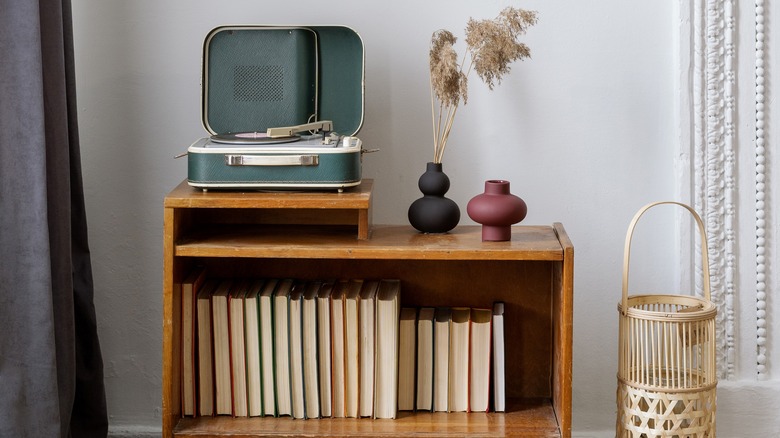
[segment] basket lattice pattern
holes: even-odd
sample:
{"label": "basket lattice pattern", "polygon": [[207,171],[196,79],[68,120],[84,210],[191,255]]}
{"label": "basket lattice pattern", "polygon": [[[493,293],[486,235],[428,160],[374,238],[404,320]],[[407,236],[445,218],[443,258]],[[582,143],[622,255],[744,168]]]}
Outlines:
{"label": "basket lattice pattern", "polygon": [[714,386],[708,389],[688,392],[662,392],[636,388],[622,382],[618,387],[617,395],[619,406],[619,414],[617,424],[618,438],[711,438],[715,436],[716,390]]}

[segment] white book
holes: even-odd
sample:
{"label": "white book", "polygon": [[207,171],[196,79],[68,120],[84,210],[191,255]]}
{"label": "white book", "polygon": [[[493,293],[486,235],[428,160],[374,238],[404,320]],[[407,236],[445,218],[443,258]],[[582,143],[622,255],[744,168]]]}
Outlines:
{"label": "white book", "polygon": [[264,284],[264,280],[254,280],[251,283],[244,298],[244,330],[246,365],[246,375],[248,416],[259,416],[263,415],[261,348],[260,341],[259,294]]}
{"label": "white book", "polygon": [[331,342],[331,294],[333,286],[333,282],[324,282],[317,293],[317,313],[318,365],[319,379],[320,405],[321,416],[326,417],[332,417],[332,387],[331,376],[332,372],[331,359],[332,355]]}
{"label": "white book", "polygon": [[345,416],[351,418],[358,417],[359,409],[359,382],[360,378],[359,337],[358,307],[360,291],[363,281],[355,279],[349,281],[348,289],[346,294],[344,308],[344,331],[345,379]]}
{"label": "white book", "polygon": [[276,411],[278,416],[292,415],[292,407],[290,369],[289,320],[289,299],[292,286],[292,280],[288,279],[281,280],[274,293],[273,302],[275,366]]}
{"label": "white book", "polygon": [[214,357],[215,392],[215,410],[216,415],[232,415],[232,398],[230,358],[229,313],[228,307],[229,294],[232,284],[231,280],[222,280],[212,296],[212,310]]}
{"label": "white book", "polygon": [[492,320],[493,364],[493,394],[494,410],[497,412],[505,412],[506,408],[505,381],[505,350],[504,327],[504,302],[494,302]]}
{"label": "white book", "polygon": [[320,401],[318,359],[317,318],[317,294],[321,286],[321,282],[308,282],[303,296],[302,311],[302,341],[303,375],[305,410],[305,418],[320,418],[321,414]]}
{"label": "white book", "polygon": [[469,359],[469,344],[470,312],[470,308],[453,308],[451,313],[450,334],[449,379],[449,397],[448,410],[451,412],[464,412],[469,410],[469,381],[468,377]]}
{"label": "white book", "polygon": [[199,291],[197,297],[198,358],[198,413],[202,416],[210,416],[214,415],[214,382],[213,357],[211,295],[218,282],[215,280],[209,280]]}
{"label": "white book", "polygon": [[289,307],[289,345],[290,349],[289,360],[291,388],[292,414],[293,418],[300,419],[306,418],[304,393],[302,325],[303,290],[304,284],[296,281],[290,294]]}
{"label": "white book", "polygon": [[433,336],[433,411],[445,412],[449,410],[448,402],[449,400],[449,367],[450,329],[451,309],[447,308],[437,308],[435,314]]}
{"label": "white book", "polygon": [[339,418],[345,417],[346,376],[345,369],[346,365],[345,348],[345,319],[344,314],[346,298],[349,283],[346,281],[340,281],[335,284],[331,294],[331,349],[332,353],[331,358],[332,405],[332,417]]}
{"label": "white book", "polygon": [[416,340],[417,332],[416,328],[417,322],[416,316],[417,312],[416,308],[409,307],[401,308],[399,322],[398,393],[398,410],[405,411],[415,410],[415,387],[416,363],[415,359],[417,345]]}
{"label": "white book", "polygon": [[359,417],[373,417],[374,394],[375,352],[375,304],[376,294],[379,282],[375,280],[366,280],[361,290],[359,304],[359,373],[360,377],[359,384]]}
{"label": "white book", "polygon": [[232,394],[232,403],[233,416],[239,416],[244,417],[248,415],[247,380],[245,330],[245,321],[244,298],[249,284],[245,281],[241,281],[231,289],[228,302],[230,349],[230,375]]}
{"label": "white book", "polygon": [[275,378],[275,362],[273,303],[275,290],[279,282],[277,279],[269,279],[265,283],[263,288],[259,296],[259,322],[261,353],[261,369],[263,416],[277,416]]}
{"label": "white book", "polygon": [[492,341],[491,336],[491,323],[492,309],[471,309],[470,345],[469,358],[469,410],[475,412],[487,412],[489,408],[490,376],[491,348]]}
{"label": "white book", "polygon": [[398,402],[398,339],[400,304],[400,280],[381,280],[376,294],[375,329],[375,350],[374,403],[373,411],[375,418],[392,419],[396,417]]}
{"label": "white book", "polygon": [[429,411],[433,410],[433,380],[434,332],[434,319],[435,309],[431,307],[424,307],[419,310],[417,325],[417,354],[416,397],[415,406],[417,410],[424,410]]}
{"label": "white book", "polygon": [[180,287],[182,306],[182,331],[181,348],[182,380],[181,384],[182,416],[195,416],[197,409],[196,393],[197,383],[196,365],[198,360],[196,356],[197,324],[197,294],[205,282],[205,269],[197,266],[178,287]]}

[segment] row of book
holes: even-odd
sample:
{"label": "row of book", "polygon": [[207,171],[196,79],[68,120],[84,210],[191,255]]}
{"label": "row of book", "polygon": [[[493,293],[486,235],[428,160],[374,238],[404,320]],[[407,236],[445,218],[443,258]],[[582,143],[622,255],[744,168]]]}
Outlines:
{"label": "row of book", "polygon": [[498,302],[490,309],[455,307],[451,308],[443,307],[401,308],[399,331],[398,410],[420,410],[454,412],[486,412],[492,409],[497,412],[505,412],[504,337],[503,323],[504,303]]}
{"label": "row of book", "polygon": [[195,269],[181,285],[182,309],[182,395],[182,414],[186,416],[230,415],[235,416],[291,416],[295,418],[347,417],[396,418],[398,381],[398,327],[400,311],[400,282],[394,279],[325,281],[301,281],[290,279],[210,280],[203,269]]}

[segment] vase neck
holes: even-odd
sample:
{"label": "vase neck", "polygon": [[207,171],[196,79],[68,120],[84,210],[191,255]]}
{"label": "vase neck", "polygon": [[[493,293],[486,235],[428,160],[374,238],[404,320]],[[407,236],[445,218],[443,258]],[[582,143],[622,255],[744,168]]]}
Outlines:
{"label": "vase neck", "polygon": [[501,180],[489,180],[485,182],[485,193],[490,194],[510,194],[510,185],[509,181]]}
{"label": "vase neck", "polygon": [[429,171],[442,172],[442,163],[427,162],[426,171]]}

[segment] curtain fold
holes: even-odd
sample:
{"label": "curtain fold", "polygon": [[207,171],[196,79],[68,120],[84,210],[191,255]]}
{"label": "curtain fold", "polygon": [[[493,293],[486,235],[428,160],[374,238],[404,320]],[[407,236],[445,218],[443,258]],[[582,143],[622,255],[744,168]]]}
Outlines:
{"label": "curtain fold", "polygon": [[107,436],[107,421],[102,360],[98,338],[93,300],[93,286],[81,173],[73,58],[71,9],[69,0],[0,0],[0,162],[0,437],[80,437]]}

